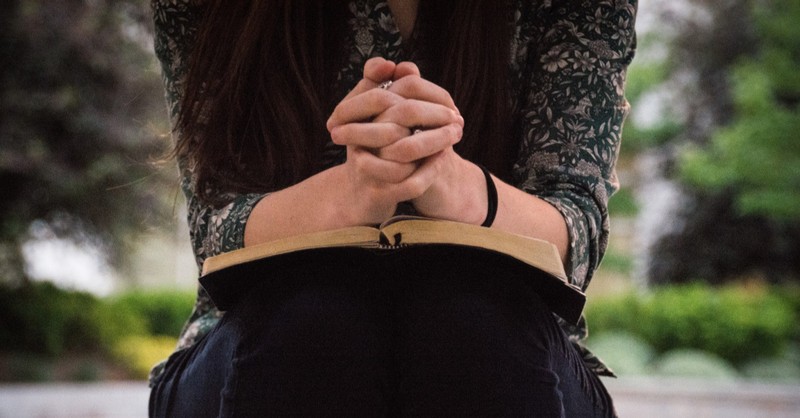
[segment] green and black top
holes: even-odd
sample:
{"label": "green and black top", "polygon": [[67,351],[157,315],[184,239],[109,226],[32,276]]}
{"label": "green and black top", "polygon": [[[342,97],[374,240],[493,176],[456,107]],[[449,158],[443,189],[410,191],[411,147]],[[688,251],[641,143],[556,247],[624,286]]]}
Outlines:
{"label": "green and black top", "polygon": [[[620,145],[622,125],[629,108],[623,93],[626,70],[633,57],[635,46],[634,24],[637,0],[515,0],[515,25],[509,64],[511,75],[513,119],[522,126],[512,184],[547,201],[559,210],[566,220],[570,241],[567,271],[571,283],[586,289],[606,248],[609,228],[607,205],[608,197],[619,188],[615,168]],[[196,197],[192,170],[178,156],[182,172],[182,187],[187,199],[189,229],[197,263],[201,266],[206,258],[243,247],[245,225],[252,209],[265,194],[219,193],[228,204],[222,207],[205,205]],[[195,37],[204,5],[204,0],[152,0],[155,25],[155,50],[162,66],[169,112],[174,122],[183,92],[188,54]],[[349,8],[347,47],[350,58],[338,74],[342,96],[360,80],[364,64],[369,58],[379,56],[396,61],[403,60],[403,41],[386,1],[353,0]],[[189,347],[210,330],[222,316],[201,287],[194,310],[180,336],[178,350]],[[600,374],[609,374],[608,369],[579,344],[586,336],[586,325],[570,326],[562,321],[562,325],[583,354],[588,366]],[[343,162],[344,152],[330,142],[325,154],[327,167]],[[153,371],[154,376],[162,372],[158,365]]]}

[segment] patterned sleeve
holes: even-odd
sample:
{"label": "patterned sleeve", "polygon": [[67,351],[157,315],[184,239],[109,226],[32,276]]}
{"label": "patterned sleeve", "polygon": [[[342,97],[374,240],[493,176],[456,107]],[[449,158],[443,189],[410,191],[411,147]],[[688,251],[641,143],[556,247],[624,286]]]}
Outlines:
{"label": "patterned sleeve", "polygon": [[557,208],[566,220],[570,241],[567,269],[571,282],[585,289],[606,248],[608,233],[607,200],[618,187],[614,168],[619,150],[623,120],[629,109],[623,94],[623,88],[627,65],[632,61],[635,45],[634,24],[637,0],[588,0],[580,2],[564,0],[545,0],[520,12],[518,28],[519,47],[515,54],[522,70],[521,82],[527,94],[520,101],[523,135],[518,159],[514,167],[514,179],[516,186],[545,200]]}
{"label": "patterned sleeve", "polygon": [[[193,173],[185,159],[178,155],[178,162],[181,173],[181,186],[187,200],[189,229],[197,263],[200,267],[207,257],[244,247],[244,231],[247,220],[254,206],[264,196],[260,194],[250,194],[240,195],[230,194],[224,195],[224,201],[229,203],[222,207],[213,207],[203,203],[198,199],[194,188]],[[174,124],[183,92],[187,59],[197,31],[204,0],[152,0],[151,5],[154,13],[155,31],[155,51],[161,65],[170,116]],[[179,135],[179,131],[172,134]]]}

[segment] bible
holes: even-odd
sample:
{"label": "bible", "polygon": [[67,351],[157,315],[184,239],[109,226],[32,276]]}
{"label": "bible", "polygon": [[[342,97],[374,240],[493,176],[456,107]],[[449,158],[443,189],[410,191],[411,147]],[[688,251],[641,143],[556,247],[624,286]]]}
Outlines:
{"label": "bible", "polygon": [[[577,323],[585,303],[585,296],[581,289],[569,283],[556,247],[548,242],[479,226],[442,220],[407,216],[397,216],[376,227],[360,226],[294,236],[236,250],[208,258],[204,262],[200,282],[219,309],[228,310],[255,285],[254,281],[263,279],[266,272],[291,272],[294,268],[318,265],[321,274],[339,269],[345,273],[349,270],[364,270],[364,266],[384,265],[393,257],[402,257],[402,261],[391,265],[400,270],[409,265],[425,266],[425,263],[452,263],[454,274],[483,274],[489,280],[502,280],[504,276],[514,274],[524,278],[554,313],[571,323]],[[378,267],[370,274],[381,274]],[[476,266],[483,273],[475,273]],[[461,268],[459,263],[471,266]]]}

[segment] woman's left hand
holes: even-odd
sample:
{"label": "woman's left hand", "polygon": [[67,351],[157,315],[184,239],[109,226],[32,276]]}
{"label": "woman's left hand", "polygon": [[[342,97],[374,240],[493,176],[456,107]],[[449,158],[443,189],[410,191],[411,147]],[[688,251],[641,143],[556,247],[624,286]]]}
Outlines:
{"label": "woman's left hand", "polygon": [[390,122],[408,127],[412,134],[376,151],[376,155],[383,159],[399,162],[409,162],[410,156],[420,155],[420,150],[430,146],[440,146],[444,143],[448,144],[444,149],[425,159],[438,158],[436,179],[426,192],[411,201],[420,214],[430,217],[477,224],[481,224],[485,218],[488,205],[485,178],[480,168],[458,155],[452,147],[461,139],[462,127],[455,124],[440,126],[427,126],[416,123],[435,105],[448,107],[458,112],[453,100],[447,91],[433,83],[420,77],[419,71],[413,63],[404,62],[397,65],[394,80],[388,90],[406,99],[404,102],[394,105],[375,118],[375,122]]}
{"label": "woman's left hand", "polygon": [[[381,159],[408,161],[409,155],[418,155],[412,159],[419,166],[429,167],[431,171],[430,180],[423,191],[410,199],[420,214],[431,217],[481,225],[487,216],[488,197],[486,180],[481,169],[474,164],[460,157],[451,147],[461,138],[448,141],[445,126],[454,123],[452,118],[442,118],[440,123],[427,126],[419,123],[428,108],[441,111],[441,106],[459,113],[449,93],[435,84],[421,78],[419,71],[413,63],[404,62],[396,65],[389,90],[402,100],[393,103],[371,120],[395,122],[407,129],[408,135],[380,146],[364,144],[351,144],[358,147],[368,147],[372,153]],[[497,213],[492,227],[516,234],[545,240],[555,244],[563,261],[567,260],[569,239],[564,218],[557,209],[548,202],[495,178],[498,200]],[[365,79],[369,79],[370,88],[374,88],[389,78],[388,74],[373,74],[365,67]],[[433,155],[421,157],[424,153],[405,152],[440,143],[441,149]],[[332,117],[329,127],[348,122]],[[412,132],[417,126],[426,129],[416,135]],[[463,118],[458,118],[457,124],[463,127]]]}

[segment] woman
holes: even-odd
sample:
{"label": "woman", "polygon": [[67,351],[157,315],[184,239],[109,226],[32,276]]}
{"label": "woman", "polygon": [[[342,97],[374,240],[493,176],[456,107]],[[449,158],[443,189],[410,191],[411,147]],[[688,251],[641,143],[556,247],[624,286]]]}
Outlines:
{"label": "woman", "polygon": [[[607,198],[617,187],[614,169],[627,104],[622,93],[625,71],[633,56],[635,0],[537,1],[308,1],[155,0],[156,50],[162,64],[189,213],[189,223],[198,263],[215,254],[288,236],[346,226],[376,224],[401,211],[491,227],[555,243],[572,283],[585,289],[604,251],[608,232]],[[471,260],[447,260],[423,266],[396,265],[398,273],[376,279],[365,270],[326,281],[327,272],[311,268],[269,273],[261,285],[229,312],[220,313],[202,290],[174,355],[152,373],[151,415],[161,416],[318,414],[375,415],[451,414],[557,416],[610,416],[615,412],[597,375],[610,373],[578,344],[586,328],[563,326],[521,279],[453,276],[452,269],[470,271]]]}

